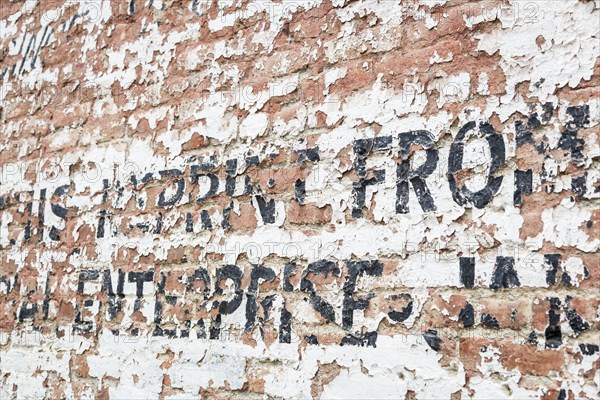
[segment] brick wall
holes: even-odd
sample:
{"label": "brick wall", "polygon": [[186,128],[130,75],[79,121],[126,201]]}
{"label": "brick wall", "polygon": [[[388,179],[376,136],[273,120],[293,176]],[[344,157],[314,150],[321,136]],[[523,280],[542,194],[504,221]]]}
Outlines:
{"label": "brick wall", "polygon": [[312,0],[276,1],[222,0],[0,0],[0,398],[38,398],[165,399],[210,398],[595,399],[600,387],[599,133],[600,115],[600,5],[598,1]]}

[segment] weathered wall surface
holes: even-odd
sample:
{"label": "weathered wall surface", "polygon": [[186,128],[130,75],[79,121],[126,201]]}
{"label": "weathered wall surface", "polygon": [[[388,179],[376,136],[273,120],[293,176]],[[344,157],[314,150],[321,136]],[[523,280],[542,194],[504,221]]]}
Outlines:
{"label": "weathered wall surface", "polygon": [[597,398],[600,385],[600,277],[599,246],[600,3],[596,1],[386,1],[308,0],[299,1],[185,0],[0,1],[0,248],[0,398],[24,398],[269,398],[554,399]]}

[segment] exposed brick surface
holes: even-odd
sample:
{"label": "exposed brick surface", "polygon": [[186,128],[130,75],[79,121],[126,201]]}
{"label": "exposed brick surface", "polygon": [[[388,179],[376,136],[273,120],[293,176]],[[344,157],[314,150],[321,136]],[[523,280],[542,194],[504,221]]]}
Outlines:
{"label": "exposed brick surface", "polygon": [[330,0],[264,1],[178,0],[0,0],[0,398],[186,399],[190,398],[597,399],[600,388],[600,210],[600,135],[600,5],[598,1]]}

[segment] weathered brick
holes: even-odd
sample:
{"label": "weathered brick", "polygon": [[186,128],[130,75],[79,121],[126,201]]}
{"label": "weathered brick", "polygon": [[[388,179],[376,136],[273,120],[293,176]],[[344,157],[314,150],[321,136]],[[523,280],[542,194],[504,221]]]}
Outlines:
{"label": "weathered brick", "polygon": [[597,398],[600,262],[597,155],[600,70],[597,39],[598,4],[590,1],[470,2],[465,0],[394,2],[331,0],[304,2],[114,1],[0,1],[0,309],[0,398],[274,398],[514,398]]}

